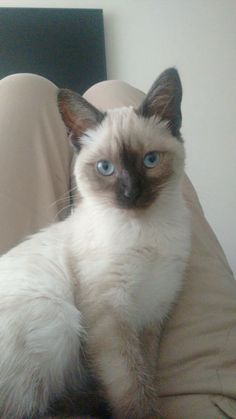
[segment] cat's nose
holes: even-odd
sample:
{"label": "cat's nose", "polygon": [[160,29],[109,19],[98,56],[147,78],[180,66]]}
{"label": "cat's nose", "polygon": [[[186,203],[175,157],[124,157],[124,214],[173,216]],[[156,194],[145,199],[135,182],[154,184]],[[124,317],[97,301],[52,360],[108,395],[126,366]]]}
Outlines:
{"label": "cat's nose", "polygon": [[119,178],[118,182],[117,197],[119,204],[122,207],[127,208],[131,208],[136,206],[138,200],[141,195],[142,191],[141,189],[141,185],[137,178],[130,176],[130,174],[125,170],[124,170]]}
{"label": "cat's nose", "polygon": [[124,197],[130,200],[134,200],[138,198],[139,197],[141,192],[139,187],[136,185],[129,185],[124,187],[123,192]]}
{"label": "cat's nose", "polygon": [[132,201],[133,202],[137,200],[141,194],[141,188],[139,184],[136,180],[129,178],[126,177],[125,179],[122,179],[120,187],[124,200]]}
{"label": "cat's nose", "polygon": [[134,186],[128,185],[120,185],[116,193],[118,204],[121,208],[136,208],[136,205],[137,207],[139,200],[140,195],[141,197],[141,191],[140,187],[133,185]]}

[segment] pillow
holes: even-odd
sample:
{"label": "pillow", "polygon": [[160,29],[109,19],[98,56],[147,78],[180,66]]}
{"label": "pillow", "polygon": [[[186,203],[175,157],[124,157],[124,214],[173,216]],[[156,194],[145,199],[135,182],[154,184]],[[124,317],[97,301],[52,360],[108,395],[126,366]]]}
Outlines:
{"label": "pillow", "polygon": [[177,304],[165,326],[161,340],[159,364],[160,386],[163,414],[167,419],[215,419],[219,417],[220,411],[224,412],[230,417],[236,417],[236,284],[224,254],[204,215],[198,199],[193,187],[186,176],[184,184],[184,195],[192,215],[192,249],[189,267],[186,276],[184,287]]}

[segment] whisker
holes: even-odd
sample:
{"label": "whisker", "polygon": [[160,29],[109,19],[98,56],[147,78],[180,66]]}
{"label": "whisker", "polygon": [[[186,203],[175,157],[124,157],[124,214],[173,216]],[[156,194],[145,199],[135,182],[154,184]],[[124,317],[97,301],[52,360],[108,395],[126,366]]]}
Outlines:
{"label": "whisker", "polygon": [[67,205],[62,208],[56,213],[54,218],[53,221],[54,222],[56,222],[59,215],[64,211],[68,209],[70,209],[70,213],[71,212],[72,206],[72,204],[68,204],[70,205]]}
{"label": "whisker", "polygon": [[[62,194],[61,197],[56,200],[50,204],[48,208],[50,209],[51,208],[59,203],[63,202],[64,201],[69,200],[69,201],[71,200],[71,196],[70,194],[75,191],[77,190],[77,186],[74,187],[69,189]],[[67,196],[63,196],[65,195],[67,194]]]}
{"label": "whisker", "polygon": [[59,204],[64,203],[62,202],[70,201],[70,196],[66,196],[68,197],[60,198],[56,200],[51,204],[50,204],[49,208],[51,208],[56,205]]}

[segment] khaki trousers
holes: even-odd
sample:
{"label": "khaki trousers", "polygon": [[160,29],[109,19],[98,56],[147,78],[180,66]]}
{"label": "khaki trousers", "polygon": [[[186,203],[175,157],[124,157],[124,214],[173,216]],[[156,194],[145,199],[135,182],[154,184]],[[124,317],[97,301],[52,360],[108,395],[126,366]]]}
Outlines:
{"label": "khaki trousers", "polygon": [[[185,178],[184,194],[192,213],[193,231],[193,246],[191,260],[183,293],[172,315],[166,325],[162,339],[159,365],[160,377],[160,388],[163,417],[170,419],[205,419],[236,418],[236,284],[222,250],[206,220],[195,192],[189,180]],[[28,235],[66,216],[71,199],[71,169],[73,165],[73,152],[68,140],[66,130],[57,108],[56,101],[57,87],[42,77],[26,74],[21,74],[8,77],[0,81],[0,253],[3,253],[21,241]],[[130,105],[138,106],[145,94],[120,81],[106,81],[98,84],[89,89],[84,95],[86,99],[101,109]]]}

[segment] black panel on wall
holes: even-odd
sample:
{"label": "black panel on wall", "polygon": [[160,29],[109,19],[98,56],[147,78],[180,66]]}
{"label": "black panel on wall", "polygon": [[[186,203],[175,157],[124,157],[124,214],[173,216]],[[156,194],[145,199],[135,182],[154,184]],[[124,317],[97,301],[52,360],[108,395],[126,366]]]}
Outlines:
{"label": "black panel on wall", "polygon": [[15,73],[36,73],[49,79],[59,86],[70,88],[82,93],[93,84],[106,79],[106,67],[103,16],[102,10],[96,9],[64,9],[12,8],[0,8],[0,78]]}

